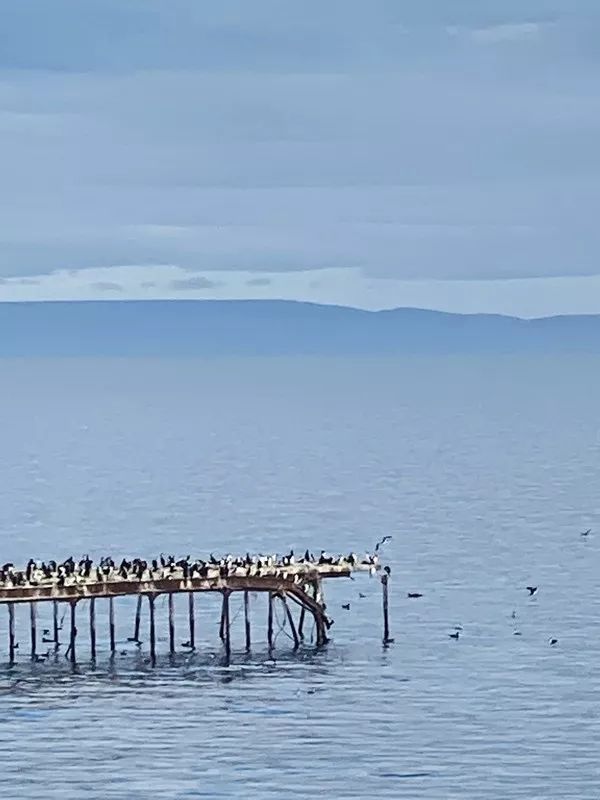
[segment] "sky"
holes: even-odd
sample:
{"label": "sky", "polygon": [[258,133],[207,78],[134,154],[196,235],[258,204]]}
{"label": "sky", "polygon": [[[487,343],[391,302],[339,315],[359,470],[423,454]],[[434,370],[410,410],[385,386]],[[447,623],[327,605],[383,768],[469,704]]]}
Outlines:
{"label": "sky", "polygon": [[0,0],[0,300],[173,297],[279,297],[375,308],[409,305],[466,312],[487,311],[533,316],[557,313],[600,313],[600,226],[597,221],[600,193],[600,3],[596,0],[321,0],[219,0]]}

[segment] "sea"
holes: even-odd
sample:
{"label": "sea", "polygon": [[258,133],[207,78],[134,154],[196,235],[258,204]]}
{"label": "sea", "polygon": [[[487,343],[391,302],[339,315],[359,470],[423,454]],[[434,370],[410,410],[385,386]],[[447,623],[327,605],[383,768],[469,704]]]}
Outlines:
{"label": "sea", "polygon": [[[233,653],[228,664],[219,643],[219,598],[204,594],[196,599],[197,651],[179,646],[189,638],[186,598],[176,598],[177,656],[169,657],[166,599],[157,599],[158,662],[148,661],[148,616],[143,606],[141,648],[130,642],[135,602],[125,597],[115,603],[118,645],[114,659],[109,656],[107,608],[97,602],[98,659],[90,662],[86,604],[78,606],[77,666],[40,641],[36,662],[29,655],[29,609],[17,608],[18,663],[8,666],[7,611],[0,607],[0,796],[6,800],[244,798],[369,798],[596,800],[600,792],[600,357],[536,357],[326,358],[1,360],[0,562],[24,563],[28,559],[214,554],[371,551],[384,536],[393,537],[380,547],[382,563],[389,565],[391,644],[382,646],[382,589],[377,575],[331,580],[324,587],[332,641],[317,651],[308,624],[303,648],[294,653],[282,607],[276,606],[275,651],[266,649],[267,609],[265,595],[251,596],[253,650],[245,653],[240,597],[231,598]],[[50,626],[51,609],[38,604],[38,634]]]}

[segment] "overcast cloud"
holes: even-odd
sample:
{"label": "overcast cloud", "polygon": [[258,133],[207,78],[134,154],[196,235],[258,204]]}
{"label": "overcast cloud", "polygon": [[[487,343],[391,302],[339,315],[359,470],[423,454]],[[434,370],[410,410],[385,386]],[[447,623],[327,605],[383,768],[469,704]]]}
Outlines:
{"label": "overcast cloud", "polygon": [[[193,0],[0,0],[0,275],[6,278],[121,265],[171,265],[191,270],[245,274],[241,287],[253,285],[247,274],[336,269],[360,270],[366,279],[453,280],[586,276],[599,273],[600,228],[596,219],[600,196],[600,4],[595,0],[415,0],[271,1],[205,3]],[[192,275],[180,280],[179,291],[215,287]],[[121,296],[121,289],[99,281],[98,296]]]}

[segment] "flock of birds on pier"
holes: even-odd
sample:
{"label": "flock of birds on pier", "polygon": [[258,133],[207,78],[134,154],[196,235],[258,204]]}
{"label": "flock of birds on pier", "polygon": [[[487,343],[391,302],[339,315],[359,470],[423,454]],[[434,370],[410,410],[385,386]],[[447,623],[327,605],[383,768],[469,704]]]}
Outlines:
{"label": "flock of birds on pier", "polygon": [[16,569],[13,563],[6,563],[0,567],[0,588],[24,588],[44,586],[54,586],[61,587],[83,585],[93,582],[176,580],[273,576],[300,581],[306,574],[318,568],[361,569],[375,571],[379,560],[377,552],[360,556],[354,553],[332,556],[323,551],[317,557],[307,550],[303,555],[296,557],[293,550],[285,555],[246,555],[241,557],[227,556],[218,559],[211,553],[208,559],[191,559],[190,555],[180,559],[162,554],[156,559],[124,558],[118,563],[108,556],[103,558],[96,564],[87,554],[77,561],[71,556],[61,562],[51,560],[47,562],[30,559],[24,569]]}
{"label": "flock of birds on pier", "polygon": [[[373,553],[330,556],[323,549],[317,557],[307,549],[303,555],[296,556],[293,550],[281,557],[275,554],[216,557],[212,552],[207,559],[191,559],[190,555],[179,559],[172,555],[162,555],[150,561],[138,558],[123,558],[118,564],[110,557],[101,558],[97,565],[87,554],[78,560],[70,557],[61,562],[51,560],[47,562],[30,559],[24,569],[16,569],[13,563],[6,563],[0,566],[0,589],[13,589],[43,586],[78,586],[96,582],[129,581],[148,582],[167,579],[178,581],[192,579],[225,579],[231,577],[272,576],[302,582],[316,572],[338,569],[352,578],[351,573],[356,570],[374,573],[378,570],[381,549],[393,536],[386,535],[376,544]],[[462,625],[456,625],[447,636],[457,642],[464,631]],[[538,594],[538,586],[528,585],[523,588],[531,599]],[[420,591],[409,591],[406,595],[409,600],[418,600],[425,595]],[[44,628],[42,641],[48,643],[56,642]],[[560,641],[554,636],[547,639],[550,646],[556,646]],[[592,533],[591,528],[579,533],[585,539]],[[384,576],[392,574],[389,566],[383,566]],[[39,662],[50,656],[50,651],[44,656],[35,656]],[[352,604],[344,603],[342,609],[349,611]],[[517,612],[513,611],[511,617],[516,626]],[[521,631],[515,627],[513,634],[520,637]],[[366,594],[359,592],[358,598],[366,598]],[[188,641],[181,646],[190,646]]]}

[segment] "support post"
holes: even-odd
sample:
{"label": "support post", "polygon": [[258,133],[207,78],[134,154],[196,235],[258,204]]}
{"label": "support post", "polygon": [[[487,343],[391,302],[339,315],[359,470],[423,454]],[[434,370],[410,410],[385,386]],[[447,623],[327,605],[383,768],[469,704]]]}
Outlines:
{"label": "support post", "polygon": [[301,640],[304,640],[303,630],[305,618],[306,610],[303,605],[300,610],[298,630],[298,633]]}
{"label": "support post", "polygon": [[36,602],[30,602],[30,616],[31,638],[31,656],[33,660],[36,655],[37,635]]}
{"label": "support post", "polygon": [[230,589],[223,589],[223,609],[224,631],[225,650],[227,662],[229,662],[231,652],[230,633],[229,597],[230,593]]}
{"label": "support post", "polygon": [[292,634],[294,642],[294,650],[298,649],[300,644],[300,640],[293,618],[292,614],[286,599],[285,594],[281,594],[281,599]]}
{"label": "support post", "polygon": [[96,658],[96,635],[95,612],[95,598],[92,597],[90,600],[89,611],[90,633],[90,641],[91,657],[94,661]]}
{"label": "support post", "polygon": [[134,628],[134,634],[133,639],[135,642],[139,642],[140,630],[141,613],[142,601],[142,595],[138,595],[136,609]]}
{"label": "support post", "polygon": [[169,651],[172,656],[175,652],[175,641],[174,618],[174,596],[171,591],[168,595],[168,605],[169,627]]}
{"label": "support post", "polygon": [[387,572],[381,576],[383,603],[383,644],[386,645],[394,641],[390,638],[389,619],[389,599],[388,594],[389,590],[388,586],[389,578],[389,573]]}
{"label": "support post", "polygon": [[268,646],[269,650],[273,649],[274,642],[273,637],[273,593],[269,591],[268,596]]}
{"label": "support post", "polygon": [[194,592],[189,592],[188,598],[189,614],[189,641],[190,647],[193,651],[195,648],[195,620],[194,597]]}
{"label": "support post", "polygon": [[53,603],[53,630],[54,648],[56,652],[59,646],[59,633],[58,610],[58,601],[54,600]]}
{"label": "support post", "polygon": [[77,634],[76,621],[76,607],[77,601],[70,601],[70,639],[69,650],[70,660],[73,665],[76,661],[76,638]]}
{"label": "support post", "polygon": [[110,646],[110,650],[112,656],[116,652],[115,632],[114,602],[114,597],[109,597],[109,624]]}
{"label": "support post", "polygon": [[149,604],[150,637],[150,653],[152,664],[154,664],[156,660],[156,647],[155,624],[155,596],[151,594],[148,596]]}
{"label": "support post", "polygon": [[219,632],[219,636],[222,642],[226,641],[225,640],[225,590],[223,590],[222,603]]}
{"label": "support post", "polygon": [[250,611],[250,606],[249,593],[246,589],[244,592],[244,606],[245,628],[245,648],[248,653],[251,648],[251,634]]}
{"label": "support post", "polygon": [[9,659],[11,664],[13,664],[15,659],[15,624],[14,603],[8,603],[9,623]]}

